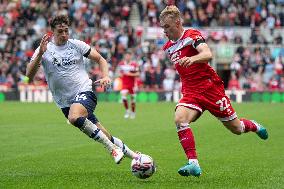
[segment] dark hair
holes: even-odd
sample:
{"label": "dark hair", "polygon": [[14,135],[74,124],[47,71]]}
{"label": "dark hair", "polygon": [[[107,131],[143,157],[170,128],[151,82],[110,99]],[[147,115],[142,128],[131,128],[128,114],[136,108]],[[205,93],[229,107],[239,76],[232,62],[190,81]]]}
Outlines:
{"label": "dark hair", "polygon": [[65,24],[68,26],[70,25],[70,23],[69,19],[67,15],[57,15],[51,19],[50,22],[51,29],[56,29],[54,28],[58,25]]}

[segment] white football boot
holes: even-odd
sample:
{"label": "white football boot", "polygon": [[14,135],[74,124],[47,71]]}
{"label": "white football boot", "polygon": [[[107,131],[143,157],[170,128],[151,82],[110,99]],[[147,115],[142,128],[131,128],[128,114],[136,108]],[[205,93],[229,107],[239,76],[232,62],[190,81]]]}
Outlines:
{"label": "white football boot", "polygon": [[135,119],[136,115],[135,112],[130,112],[130,119]]}
{"label": "white football boot", "polygon": [[119,147],[115,147],[111,152],[112,157],[113,157],[116,164],[119,164],[123,158],[124,157],[124,153],[122,151]]}
{"label": "white football boot", "polygon": [[124,117],[126,119],[130,117],[130,111],[128,110],[126,110]]}

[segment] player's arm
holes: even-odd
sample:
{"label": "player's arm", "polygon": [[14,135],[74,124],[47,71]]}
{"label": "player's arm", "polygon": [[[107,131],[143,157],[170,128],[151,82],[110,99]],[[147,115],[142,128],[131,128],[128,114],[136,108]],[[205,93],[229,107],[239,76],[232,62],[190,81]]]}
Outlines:
{"label": "player's arm", "polygon": [[194,63],[202,63],[207,62],[211,60],[213,56],[211,51],[208,45],[204,42],[199,44],[195,47],[198,52],[198,54],[190,57],[184,57],[180,59],[180,64],[181,66],[185,66],[187,67]]}
{"label": "player's arm", "polygon": [[102,73],[102,79],[99,80],[95,83],[98,83],[104,86],[106,86],[110,84],[111,82],[111,80],[109,76],[109,70],[107,61],[93,48],[91,48],[89,53],[88,58],[98,63],[100,67],[100,69]]}
{"label": "player's arm", "polygon": [[29,79],[29,81],[32,81],[40,66],[41,61],[42,57],[42,56],[47,49],[47,45],[49,37],[48,34],[45,34],[42,38],[41,42],[40,43],[39,49],[34,55],[30,63],[28,63],[26,73],[26,75]]}

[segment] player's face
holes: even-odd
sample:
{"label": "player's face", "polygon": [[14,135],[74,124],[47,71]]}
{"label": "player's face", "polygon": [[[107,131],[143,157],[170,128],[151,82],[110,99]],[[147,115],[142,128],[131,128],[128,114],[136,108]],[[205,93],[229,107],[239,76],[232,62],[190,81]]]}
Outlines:
{"label": "player's face", "polygon": [[126,53],[128,54],[125,54],[125,59],[127,62],[131,61],[132,55],[130,53]]}
{"label": "player's face", "polygon": [[166,36],[169,40],[175,40],[179,39],[180,35],[181,35],[179,31],[179,27],[178,29],[179,23],[177,23],[181,21],[177,20],[167,17],[166,17],[160,21],[160,25],[163,29]]}
{"label": "player's face", "polygon": [[68,25],[64,24],[59,24],[61,25],[56,25],[56,26],[53,31],[54,39],[56,44],[59,45],[64,45],[67,41],[69,37],[69,29]]}

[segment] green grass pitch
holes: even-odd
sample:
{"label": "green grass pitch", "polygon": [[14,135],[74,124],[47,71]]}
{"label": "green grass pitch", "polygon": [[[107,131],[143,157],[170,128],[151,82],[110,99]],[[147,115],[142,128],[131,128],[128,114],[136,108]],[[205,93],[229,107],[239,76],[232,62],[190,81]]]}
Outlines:
{"label": "green grass pitch", "polygon": [[133,120],[126,120],[122,117],[124,112],[121,104],[115,103],[98,103],[96,114],[101,122],[114,136],[119,136],[130,148],[140,151],[153,157],[157,164],[157,171],[150,179],[140,180],[130,174],[130,159],[125,159],[117,166],[105,149],[99,144],[91,140],[77,129],[67,123],[60,110],[53,104],[38,104],[11,102],[0,103],[0,188],[86,188],[120,188],[125,189],[150,188],[148,189],[167,188],[171,189],[178,188],[245,188],[284,188],[284,142],[283,138],[284,132],[284,104],[252,103],[233,105],[239,117],[245,117],[257,120],[265,125],[269,132],[269,138],[266,142],[261,140],[253,133],[244,134],[240,136],[234,135],[224,128],[219,121],[207,112],[196,122],[190,125],[194,130],[199,160],[203,172],[200,178],[188,177],[180,177],[176,171],[187,161],[178,140],[173,120],[175,103],[138,103],[137,108],[137,118]]}

